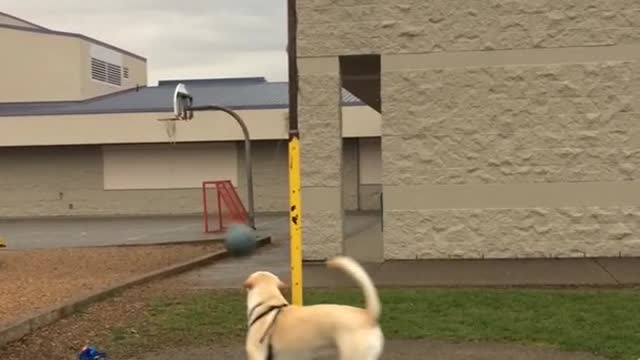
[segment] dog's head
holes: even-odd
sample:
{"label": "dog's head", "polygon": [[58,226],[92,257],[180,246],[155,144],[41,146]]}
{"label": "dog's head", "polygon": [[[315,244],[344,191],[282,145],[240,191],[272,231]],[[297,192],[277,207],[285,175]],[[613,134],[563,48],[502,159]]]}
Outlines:
{"label": "dog's head", "polygon": [[244,288],[250,291],[257,288],[266,289],[276,289],[278,290],[284,288],[286,285],[281,281],[279,277],[274,274],[270,272],[264,271],[258,271],[253,273],[247,277],[243,284]]}

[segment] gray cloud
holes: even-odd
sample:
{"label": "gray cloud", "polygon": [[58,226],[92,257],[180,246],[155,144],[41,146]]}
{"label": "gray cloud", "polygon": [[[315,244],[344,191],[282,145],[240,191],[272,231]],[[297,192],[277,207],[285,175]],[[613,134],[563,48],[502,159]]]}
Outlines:
{"label": "gray cloud", "polygon": [[66,0],[47,1],[39,0],[0,0],[0,10],[53,29],[81,33],[139,54],[148,58],[150,83],[166,78],[188,78],[244,76],[266,76],[271,80],[286,80],[286,0],[191,0],[183,2],[164,0],[102,0],[98,1]]}

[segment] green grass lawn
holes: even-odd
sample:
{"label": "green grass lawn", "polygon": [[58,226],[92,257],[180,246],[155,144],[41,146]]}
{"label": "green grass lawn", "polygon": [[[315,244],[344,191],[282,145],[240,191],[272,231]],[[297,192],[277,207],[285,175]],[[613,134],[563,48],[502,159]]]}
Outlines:
{"label": "green grass lawn", "polygon": [[[532,290],[445,290],[423,289],[385,289],[380,292],[383,304],[382,327],[386,337],[400,339],[427,338],[457,341],[484,341],[544,345],[572,351],[586,351],[614,359],[638,359],[640,355],[640,292],[629,290],[572,291]],[[184,296],[178,299],[158,299],[150,303],[143,319],[132,320],[131,326],[115,329],[112,334],[111,348],[146,348],[145,341],[164,342],[179,346],[206,345],[212,341],[241,341],[245,330],[245,300],[241,292],[206,292]],[[305,303],[338,303],[362,306],[362,294],[355,290],[313,290],[305,293]]]}

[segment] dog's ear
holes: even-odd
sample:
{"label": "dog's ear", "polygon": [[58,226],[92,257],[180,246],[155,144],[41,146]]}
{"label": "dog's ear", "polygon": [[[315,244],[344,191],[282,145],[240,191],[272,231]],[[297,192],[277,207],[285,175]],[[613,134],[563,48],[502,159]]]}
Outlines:
{"label": "dog's ear", "polygon": [[281,289],[286,288],[286,284],[282,281],[279,278],[278,280],[277,285],[279,289]]}
{"label": "dog's ear", "polygon": [[251,290],[254,286],[254,280],[252,277],[248,277],[243,283],[243,287],[248,290]]}

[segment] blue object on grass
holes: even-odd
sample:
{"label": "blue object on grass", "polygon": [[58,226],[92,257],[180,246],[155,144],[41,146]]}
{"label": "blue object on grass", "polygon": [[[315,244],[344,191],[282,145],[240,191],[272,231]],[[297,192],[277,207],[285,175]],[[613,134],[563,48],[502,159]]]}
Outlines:
{"label": "blue object on grass", "polygon": [[79,355],[78,360],[98,360],[107,359],[107,354],[102,352],[97,351],[97,350],[92,347],[88,346],[85,346],[82,350]]}

